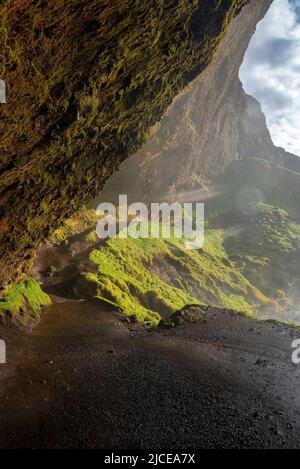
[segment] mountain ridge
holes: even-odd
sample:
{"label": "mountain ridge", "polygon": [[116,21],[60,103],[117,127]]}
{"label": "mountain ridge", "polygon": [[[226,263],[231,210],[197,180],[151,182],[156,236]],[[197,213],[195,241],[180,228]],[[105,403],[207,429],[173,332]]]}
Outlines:
{"label": "mountain ridge", "polygon": [[132,200],[157,199],[168,196],[176,198],[177,193],[209,187],[227,168],[234,161],[250,157],[257,157],[271,161],[294,171],[300,172],[300,159],[273,144],[264,114],[257,100],[245,92],[239,77],[239,70],[245,54],[258,22],[263,18],[271,3],[270,1],[254,1],[243,9],[240,15],[234,19],[213,61],[205,71],[190,85],[188,90],[178,97],[162,120],[149,142],[135,155],[129,158],[109,181],[101,195],[101,199],[108,200],[117,193],[127,193]]}

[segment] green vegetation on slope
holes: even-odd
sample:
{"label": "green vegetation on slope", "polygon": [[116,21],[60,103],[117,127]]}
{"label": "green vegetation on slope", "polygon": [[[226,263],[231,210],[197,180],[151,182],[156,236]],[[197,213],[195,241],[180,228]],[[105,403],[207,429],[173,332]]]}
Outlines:
{"label": "green vegetation on slope", "polygon": [[[198,251],[186,249],[184,242],[174,239],[169,240],[111,239],[102,248],[91,251],[90,260],[98,265],[98,274],[84,273],[84,279],[90,284],[95,295],[118,306],[127,315],[137,314],[138,319],[156,323],[160,316],[167,317],[175,311],[190,303],[197,303],[223,307],[244,312],[249,315],[258,316],[268,313],[274,317],[280,317],[280,312],[300,306],[300,302],[296,293],[300,288],[299,273],[300,249],[300,225],[288,213],[298,214],[298,202],[294,198],[299,175],[272,163],[257,159],[234,162],[223,178],[223,192],[206,204],[206,230],[204,248]],[[93,233],[89,236],[93,242]]]}
{"label": "green vegetation on slope", "polygon": [[230,166],[222,179],[224,193],[207,204],[208,225],[224,230],[226,234],[224,246],[227,253],[235,263],[237,268],[253,284],[266,295],[278,303],[281,311],[297,311],[300,306],[300,299],[298,293],[300,286],[300,206],[298,197],[300,177],[299,173],[284,168],[273,163],[258,159],[237,161]]}
{"label": "green vegetation on slope", "polygon": [[84,281],[94,285],[94,292],[96,296],[118,307],[127,315],[136,315],[139,321],[146,321],[156,325],[161,317],[167,317],[188,304],[207,304],[245,312],[251,316],[256,316],[261,306],[267,304],[276,305],[252,284],[236,267],[227,254],[224,248],[223,230],[207,230],[204,248],[198,251],[187,249],[183,241],[173,239],[169,240],[155,239],[122,239],[117,237],[108,241],[101,249],[93,250],[90,255],[90,260],[96,264],[99,270],[98,274],[83,273]]}
{"label": "green vegetation on slope", "polygon": [[12,286],[1,292],[0,305],[0,321],[9,318],[14,322],[25,324],[31,321],[36,321],[39,317],[42,305],[43,306],[49,305],[51,302],[50,298],[47,294],[43,292],[38,282],[32,278],[28,277],[22,283]]}
{"label": "green vegetation on slope", "polygon": [[265,294],[280,302],[283,309],[290,306],[297,310],[300,304],[295,292],[299,290],[300,284],[299,272],[300,250],[300,226],[291,220],[284,210],[264,204],[258,204],[257,209],[256,219],[244,225],[243,229],[227,239],[225,245],[227,252],[234,257],[237,266],[244,275]]}
{"label": "green vegetation on slope", "polygon": [[[66,219],[58,229],[56,229],[49,239],[51,241],[61,241],[65,240],[70,237],[81,233],[95,227],[100,217],[94,209],[87,209],[86,207],[82,207],[75,215],[70,218]],[[92,239],[96,241],[95,237],[93,235],[95,231],[87,234],[87,240]]]}
{"label": "green vegetation on slope", "polygon": [[179,287],[168,283],[151,271],[151,265],[154,259],[164,258],[169,252],[169,244],[161,240],[123,239],[116,238],[109,241],[102,249],[93,251],[90,255],[90,260],[99,266],[99,275],[86,274],[86,279],[97,282],[97,296],[118,306],[126,315],[136,315],[139,321],[149,321],[153,324],[157,324],[162,314],[167,314],[175,311],[190,303],[194,303],[198,301]]}

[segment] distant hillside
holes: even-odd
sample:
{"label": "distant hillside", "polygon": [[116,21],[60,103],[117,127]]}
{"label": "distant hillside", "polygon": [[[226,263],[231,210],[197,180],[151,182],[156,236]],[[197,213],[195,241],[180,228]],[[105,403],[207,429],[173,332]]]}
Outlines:
{"label": "distant hillside", "polygon": [[300,174],[270,161],[256,158],[250,158],[233,162],[216,182],[218,195],[206,202],[206,227],[204,248],[199,251],[187,251],[179,240],[122,240],[114,239],[92,253],[90,259],[98,265],[98,274],[87,278],[97,284],[96,290],[98,295],[114,302],[125,311],[138,311],[138,305],[164,315],[181,308],[183,303],[196,302],[238,310],[263,318],[268,317],[300,323],[300,252]]}
{"label": "distant hillside", "polygon": [[53,273],[49,293],[66,292],[72,298],[80,299],[96,297],[116,307],[128,316],[134,316],[137,320],[157,325],[161,318],[167,318],[187,304],[201,304],[233,309],[258,318],[274,318],[300,324],[300,248],[300,199],[296,197],[300,174],[281,167],[275,163],[257,158],[251,158],[232,163],[217,182],[219,193],[206,203],[206,223],[204,248],[197,250],[187,250],[183,241],[173,238],[168,240],[156,239],[121,239],[117,237],[101,243],[95,234],[95,221],[93,216],[82,232],[81,224],[68,222],[65,227],[57,232],[57,241],[61,241],[63,233],[69,237],[69,241],[52,248],[54,265],[50,267],[48,255],[42,254],[45,270]]}

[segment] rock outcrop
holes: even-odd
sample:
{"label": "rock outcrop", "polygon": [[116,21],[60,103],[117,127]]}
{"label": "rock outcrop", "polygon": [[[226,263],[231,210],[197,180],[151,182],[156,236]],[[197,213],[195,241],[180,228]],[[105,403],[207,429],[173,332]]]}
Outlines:
{"label": "rock outcrop", "polygon": [[178,97],[148,143],[133,157],[129,158],[108,184],[102,195],[102,199],[111,199],[115,193],[128,193],[132,199],[140,200],[145,198],[161,200],[164,196],[206,187],[212,183],[233,161],[253,157],[270,160],[282,166],[300,172],[300,159],[286,152],[282,149],[274,146],[267,126],[265,117],[258,102],[252,97],[246,94],[239,79],[239,71],[245,52],[254,33],[258,22],[262,19],[270,6],[272,0],[253,0],[233,21],[212,63],[190,86],[188,91]]}
{"label": "rock outcrop", "polygon": [[18,274],[27,267],[34,251],[42,239],[48,237],[61,221],[98,193],[107,179],[127,156],[136,152],[146,140],[148,131],[161,117],[176,95],[210,63],[230,21],[250,0],[175,0],[171,1],[99,0],[41,0],[0,0],[0,78],[5,82],[7,103],[0,106],[0,287],[18,279]]}

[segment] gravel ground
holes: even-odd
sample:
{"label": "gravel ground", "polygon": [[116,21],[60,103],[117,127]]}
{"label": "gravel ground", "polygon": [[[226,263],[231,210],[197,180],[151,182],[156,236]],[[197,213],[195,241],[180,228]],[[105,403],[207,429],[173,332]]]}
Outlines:
{"label": "gravel ground", "polygon": [[0,335],[7,343],[8,365],[0,365],[0,448],[59,448],[162,449],[241,448],[300,448],[300,397],[298,391],[300,380],[300,366],[291,364],[292,341],[300,337],[300,331],[274,322],[259,322],[229,312],[212,309],[195,323],[186,323],[172,329],[151,330],[122,322],[115,312],[95,300],[73,301],[51,305],[38,328],[32,331],[18,331],[11,328],[0,328]]}

